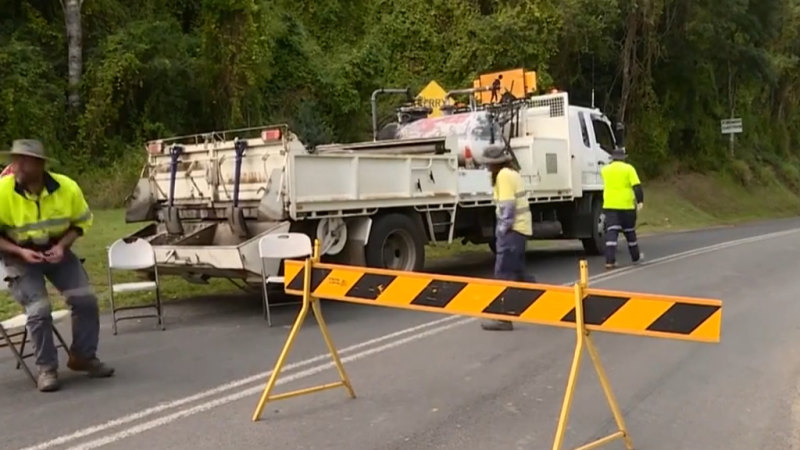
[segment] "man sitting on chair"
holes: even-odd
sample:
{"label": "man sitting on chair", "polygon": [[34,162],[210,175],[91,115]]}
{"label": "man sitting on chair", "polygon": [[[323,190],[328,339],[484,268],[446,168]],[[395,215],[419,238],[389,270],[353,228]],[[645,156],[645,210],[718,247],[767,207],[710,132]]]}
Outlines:
{"label": "man sitting on chair", "polygon": [[13,298],[25,308],[28,332],[33,341],[38,372],[37,386],[42,392],[59,390],[57,374],[58,356],[53,340],[51,306],[45,284],[45,277],[64,295],[72,311],[72,326],[73,340],[67,365],[71,370],[86,372],[92,377],[110,377],[115,371],[96,358],[99,335],[98,300],[90,288],[88,277],[79,259],[70,249],[73,243],[88,230],[92,223],[93,216],[77,183],[68,177],[45,170],[46,157],[44,147],[37,140],[16,140],[8,153],[13,161],[14,175],[0,178],[0,250],[6,262],[8,273],[6,280]]}

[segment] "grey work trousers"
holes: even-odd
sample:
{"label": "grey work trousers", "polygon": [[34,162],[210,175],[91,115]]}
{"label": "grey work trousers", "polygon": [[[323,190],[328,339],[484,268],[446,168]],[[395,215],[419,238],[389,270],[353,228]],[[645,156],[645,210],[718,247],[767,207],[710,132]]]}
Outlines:
{"label": "grey work trousers", "polygon": [[506,234],[497,236],[495,241],[496,249],[496,253],[494,273],[495,278],[510,281],[535,282],[535,277],[526,275],[526,249],[527,237],[519,232],[510,229]]}
{"label": "grey work trousers", "polygon": [[65,251],[62,261],[56,264],[45,263],[35,264],[28,264],[16,258],[5,257],[8,273],[7,282],[12,296],[24,307],[27,318],[27,329],[33,343],[37,367],[41,370],[55,370],[58,366],[58,355],[53,339],[52,326],[51,303],[46,289],[45,278],[51,282],[65,298],[71,309],[72,329],[72,341],[70,352],[73,356],[84,359],[94,358],[97,350],[99,337],[99,320],[98,301],[89,284],[88,276],[79,258],[72,251]]}

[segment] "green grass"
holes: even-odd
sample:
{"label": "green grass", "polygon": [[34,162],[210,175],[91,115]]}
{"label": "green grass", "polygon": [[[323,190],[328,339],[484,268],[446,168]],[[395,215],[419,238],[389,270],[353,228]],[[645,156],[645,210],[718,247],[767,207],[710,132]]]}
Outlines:
{"label": "green grass", "polygon": [[639,226],[643,232],[676,231],[722,225],[728,225],[755,220],[787,217],[800,215],[800,194],[775,181],[745,187],[726,174],[702,175],[690,174],[672,177],[668,180],[661,180],[645,184],[645,209],[640,213]]}
{"label": "green grass", "polygon": [[[74,247],[76,254],[85,259],[84,265],[89,275],[90,282],[98,297],[102,309],[107,309],[109,304],[106,262],[107,261],[106,248],[117,239],[133,232],[140,228],[142,224],[125,224],[124,219],[124,211],[119,209],[95,211],[94,225],[88,234],[77,241]],[[238,290],[225,279],[211,279],[208,285],[198,285],[189,283],[179,277],[165,277],[161,278],[162,299],[166,301],[199,295]],[[114,297],[118,306],[128,306],[153,301],[153,293],[142,292],[121,294]],[[5,293],[0,293],[0,320],[19,313],[23,310]],[[114,271],[114,282],[140,281],[140,278],[134,273],[122,271]],[[55,289],[48,284],[50,294],[55,308],[64,307],[63,300]]]}
{"label": "green grass", "polygon": [[[744,221],[800,215],[800,196],[783,185],[773,181],[744,187],[732,177],[724,174],[710,175],[683,175],[664,180],[645,183],[646,198],[645,207],[640,216],[639,225],[643,233],[683,230],[736,223]],[[140,225],[124,224],[124,211],[117,209],[96,211],[93,229],[76,243],[75,250],[82,257],[86,259],[85,266],[89,274],[91,283],[100,300],[101,308],[108,309],[108,296],[106,268],[106,247],[119,238],[137,230]],[[162,277],[162,292],[164,301],[195,296],[239,291],[226,280],[212,279],[208,285],[197,285],[189,283],[179,277]],[[427,259],[432,260],[489,253],[488,245],[482,245],[455,243],[451,245],[429,246],[426,250]],[[6,294],[0,294],[0,319],[22,311]],[[117,299],[119,305],[130,305],[152,300],[152,293],[119,295]],[[115,272],[115,281],[135,281],[136,275],[123,272]],[[534,242],[529,243],[529,248],[541,248],[558,244],[551,242]],[[50,290],[55,307],[63,307],[62,300],[55,290]]]}

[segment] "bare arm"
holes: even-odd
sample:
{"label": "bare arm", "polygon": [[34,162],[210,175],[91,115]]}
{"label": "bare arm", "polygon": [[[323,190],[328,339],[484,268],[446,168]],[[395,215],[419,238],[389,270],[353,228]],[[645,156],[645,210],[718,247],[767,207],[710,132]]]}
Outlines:
{"label": "bare arm", "polygon": [[62,249],[67,250],[71,248],[75,241],[79,238],[81,234],[73,228],[70,228],[59,241],[58,244]]}
{"label": "bare arm", "polygon": [[5,236],[0,236],[0,252],[18,256],[20,255],[22,248],[17,245],[4,237]]}

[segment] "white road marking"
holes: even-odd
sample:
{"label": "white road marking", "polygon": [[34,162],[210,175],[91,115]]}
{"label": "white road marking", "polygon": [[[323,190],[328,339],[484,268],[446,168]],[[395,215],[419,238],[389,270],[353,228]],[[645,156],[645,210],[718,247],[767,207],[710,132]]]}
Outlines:
{"label": "white road marking", "polygon": [[626,274],[637,272],[655,266],[657,266],[695,256],[729,248],[786,236],[800,232],[800,228],[793,229],[725,242],[682,252],[650,260],[645,260],[643,265],[631,266],[615,270],[609,273],[589,278],[595,282],[600,282]]}
{"label": "white road marking", "polygon": [[[270,375],[272,370],[227,383],[219,386],[190,396],[164,403],[94,426],[79,430],[71,434],[61,436],[49,441],[23,449],[24,450],[44,450],[68,443],[72,441],[122,425],[140,420],[152,415],[234,389],[254,382],[266,380]],[[369,340],[344,348],[339,351],[342,356],[354,351],[411,333],[419,331],[429,327],[455,321],[460,316],[449,316],[442,319],[435,320]],[[331,357],[326,353],[301,361],[285,365],[282,371],[283,373],[323,361]]]}
{"label": "white road marking", "polygon": [[[71,434],[62,436],[22,450],[45,450],[122,425],[142,419],[146,417],[245,385],[259,381],[264,382],[272,371],[268,371],[236,381],[187,397],[150,408],[98,425],[79,430]],[[262,384],[164,416],[87,443],[86,446],[76,446],[72,449],[88,449],[118,441],[139,433],[168,424],[176,420],[229,403],[259,392],[264,388]],[[344,354],[400,336],[437,325],[441,326],[391,343],[342,358],[345,361],[355,360],[399,346],[477,320],[472,318],[456,321],[461,316],[447,316],[449,317],[426,323],[354,345],[339,351]],[[790,235],[800,232],[800,228],[729,241],[650,260],[645,265],[629,267],[591,277],[592,282],[601,282],[627,275],[638,271],[706,253]],[[284,384],[314,375],[332,366],[331,362],[280,378],[276,384]],[[330,358],[326,353],[297,363],[286,365],[284,371],[300,368]]]}
{"label": "white road marking", "polygon": [[[166,425],[174,421],[236,401],[248,396],[262,392],[264,385],[257,385],[212,401],[200,404],[129,428],[114,434],[102,438],[69,448],[68,450],[88,450],[107,445],[154,428]],[[465,319],[461,318],[461,320],[432,329],[342,358],[343,363],[359,360],[374,354],[381,353],[404,344],[431,336],[476,320],[472,318]],[[334,366],[333,362],[320,365],[280,378],[276,382],[276,386],[309,377],[317,374]]]}

